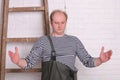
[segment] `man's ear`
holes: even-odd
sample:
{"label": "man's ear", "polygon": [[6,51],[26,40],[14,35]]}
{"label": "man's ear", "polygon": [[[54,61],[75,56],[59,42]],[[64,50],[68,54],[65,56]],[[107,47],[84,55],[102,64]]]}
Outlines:
{"label": "man's ear", "polygon": [[53,28],[52,23],[50,20],[49,22],[51,30]]}
{"label": "man's ear", "polygon": [[51,27],[52,27],[53,24],[51,20],[49,23],[50,23]]}

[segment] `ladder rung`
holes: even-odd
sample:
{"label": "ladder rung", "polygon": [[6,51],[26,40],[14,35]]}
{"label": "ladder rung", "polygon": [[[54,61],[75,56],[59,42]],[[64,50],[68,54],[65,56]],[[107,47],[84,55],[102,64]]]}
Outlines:
{"label": "ladder rung", "polygon": [[6,42],[33,42],[37,41],[38,38],[6,38],[6,40],[5,38]]}
{"label": "ladder rung", "polygon": [[28,70],[22,69],[6,69],[5,72],[8,73],[17,73],[30,72],[41,72],[41,68],[34,68],[32,69],[26,69]]}
{"label": "ladder rung", "polygon": [[12,7],[14,8],[9,8],[9,12],[28,12],[35,11],[33,12],[40,11],[44,11],[46,9],[43,7]]}

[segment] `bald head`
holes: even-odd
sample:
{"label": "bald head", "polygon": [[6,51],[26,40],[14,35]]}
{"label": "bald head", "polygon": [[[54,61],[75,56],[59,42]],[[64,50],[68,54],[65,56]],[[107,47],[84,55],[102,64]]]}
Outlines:
{"label": "bald head", "polygon": [[53,21],[53,16],[54,18],[55,14],[60,14],[65,16],[66,20],[66,22],[68,17],[66,13],[67,12],[65,12],[61,10],[55,10],[51,13],[50,18],[50,20]]}

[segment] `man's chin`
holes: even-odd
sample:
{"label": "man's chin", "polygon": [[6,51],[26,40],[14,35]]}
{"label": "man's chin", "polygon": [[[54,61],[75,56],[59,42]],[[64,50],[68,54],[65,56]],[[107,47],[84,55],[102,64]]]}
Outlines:
{"label": "man's chin", "polygon": [[65,33],[63,32],[57,32],[58,35],[63,35]]}

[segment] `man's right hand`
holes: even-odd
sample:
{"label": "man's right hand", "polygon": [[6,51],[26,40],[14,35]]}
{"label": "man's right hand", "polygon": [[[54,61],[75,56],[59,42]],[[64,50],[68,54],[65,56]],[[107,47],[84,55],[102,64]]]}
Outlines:
{"label": "man's right hand", "polygon": [[11,60],[14,64],[19,64],[19,60],[20,60],[19,56],[18,49],[19,48],[15,47],[15,52],[9,51],[8,50],[9,56]]}

